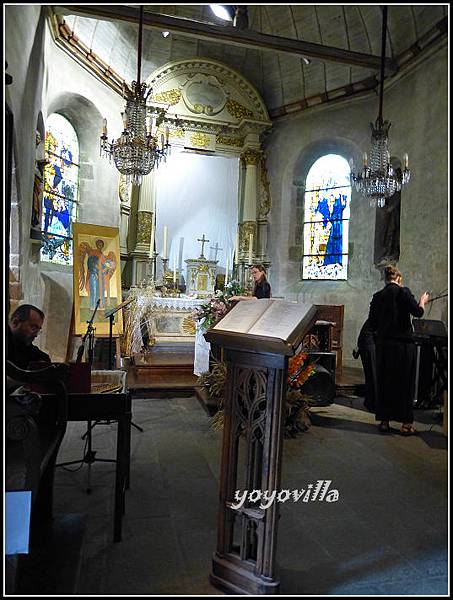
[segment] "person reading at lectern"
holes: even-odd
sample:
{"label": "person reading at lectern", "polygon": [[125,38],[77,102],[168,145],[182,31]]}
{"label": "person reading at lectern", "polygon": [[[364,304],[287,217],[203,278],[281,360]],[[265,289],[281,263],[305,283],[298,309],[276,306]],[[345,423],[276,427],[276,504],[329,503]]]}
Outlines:
{"label": "person reading at lectern", "polygon": [[409,288],[402,286],[402,274],[396,267],[389,265],[384,270],[385,287],[374,295],[371,301],[368,320],[371,330],[376,332],[377,396],[375,410],[376,420],[380,421],[379,430],[383,432],[390,432],[389,421],[394,420],[402,423],[400,432],[404,435],[413,435],[417,433],[413,423],[413,392],[415,376],[416,349],[413,342],[411,316],[421,318],[424,313],[424,307],[430,295],[426,292],[422,294],[418,303]]}
{"label": "person reading at lectern", "polygon": [[267,298],[271,298],[271,288],[270,284],[267,279],[266,274],[266,270],[264,266],[260,264],[251,266],[251,273],[254,280],[254,288],[252,296],[233,296],[230,300],[250,300]]}

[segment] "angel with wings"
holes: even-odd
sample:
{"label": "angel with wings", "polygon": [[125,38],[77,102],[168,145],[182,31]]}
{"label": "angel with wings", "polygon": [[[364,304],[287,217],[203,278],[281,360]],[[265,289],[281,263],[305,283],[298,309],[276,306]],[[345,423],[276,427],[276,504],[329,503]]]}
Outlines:
{"label": "angel with wings", "polygon": [[[82,242],[79,246],[79,257],[80,261],[79,278],[79,287],[80,291],[87,290],[90,302],[90,309],[94,311],[98,298],[100,301],[99,308],[102,309],[110,305],[110,281],[117,267],[117,258],[114,252],[110,251],[106,256],[103,251],[105,243],[102,239],[97,239],[95,243],[96,248],[92,248],[87,242]],[[86,274],[85,271],[85,257],[87,257],[86,264]]]}

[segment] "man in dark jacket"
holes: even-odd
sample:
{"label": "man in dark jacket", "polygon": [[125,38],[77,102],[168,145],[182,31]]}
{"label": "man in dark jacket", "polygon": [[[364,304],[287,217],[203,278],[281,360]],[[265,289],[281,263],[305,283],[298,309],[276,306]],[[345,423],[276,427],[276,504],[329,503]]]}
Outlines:
{"label": "man in dark jacket", "polygon": [[30,363],[40,361],[51,363],[50,356],[33,344],[33,342],[41,330],[45,316],[41,310],[32,305],[27,304],[23,304],[14,311],[10,318],[7,343],[7,360],[13,363],[18,367],[22,369],[27,369]]}

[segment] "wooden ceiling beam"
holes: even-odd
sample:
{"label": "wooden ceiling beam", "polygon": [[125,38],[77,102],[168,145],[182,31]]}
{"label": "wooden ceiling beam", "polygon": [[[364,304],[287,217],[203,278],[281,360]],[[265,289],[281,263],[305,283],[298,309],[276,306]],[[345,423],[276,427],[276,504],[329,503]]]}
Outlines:
{"label": "wooden ceiling beam", "polygon": [[[288,38],[285,38],[261,33],[248,29],[240,29],[230,26],[222,26],[147,12],[144,11],[144,27],[169,31],[173,33],[217,43],[229,44],[266,51],[273,51],[330,62],[336,62],[371,69],[380,70],[381,57]],[[125,21],[135,23],[139,23],[139,9],[132,6],[98,4],[100,5],[60,5],[54,6],[63,14],[72,14],[106,20]],[[396,71],[396,64],[390,59],[386,59],[386,69],[390,71]]]}

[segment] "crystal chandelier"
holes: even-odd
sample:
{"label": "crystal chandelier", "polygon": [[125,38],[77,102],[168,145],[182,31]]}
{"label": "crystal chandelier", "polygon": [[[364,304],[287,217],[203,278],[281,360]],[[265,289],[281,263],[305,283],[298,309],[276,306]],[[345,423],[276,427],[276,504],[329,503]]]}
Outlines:
{"label": "crystal chandelier", "polygon": [[168,127],[166,127],[165,139],[163,133],[158,140],[157,129],[164,120],[166,110],[157,106],[146,105],[147,100],[152,91],[152,87],[147,90],[147,85],[140,81],[143,21],[143,6],[140,6],[140,23],[138,41],[138,57],[137,80],[132,82],[131,88],[123,91],[126,101],[125,111],[121,113],[123,120],[123,130],[121,135],[117,140],[108,141],[107,132],[107,120],[103,118],[103,129],[100,138],[100,155],[114,160],[115,166],[121,174],[126,175],[126,182],[141,186],[142,176],[149,174],[153,168],[158,166],[160,159],[165,160],[170,148]]}
{"label": "crystal chandelier", "polygon": [[385,199],[393,195],[396,191],[400,191],[402,186],[410,180],[410,171],[408,167],[408,155],[404,154],[404,169],[394,169],[391,163],[388,142],[388,133],[391,123],[383,120],[382,114],[386,39],[387,17],[387,6],[383,6],[383,13],[380,95],[379,114],[374,125],[370,123],[372,132],[371,141],[370,159],[368,165],[368,156],[364,152],[363,159],[363,169],[357,176],[353,171],[353,164],[351,158],[351,184],[354,184],[357,191],[370,200],[370,206],[385,207]]}

